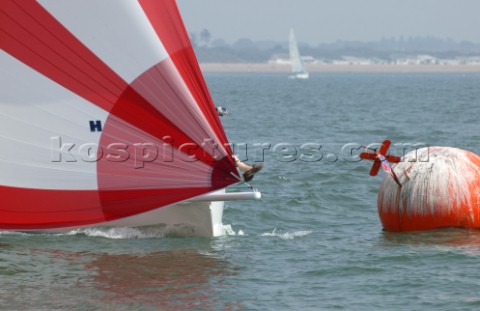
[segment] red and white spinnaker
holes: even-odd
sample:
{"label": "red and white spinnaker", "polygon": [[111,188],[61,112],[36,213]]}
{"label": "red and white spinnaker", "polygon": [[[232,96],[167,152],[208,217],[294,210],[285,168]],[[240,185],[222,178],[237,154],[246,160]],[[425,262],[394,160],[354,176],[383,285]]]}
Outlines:
{"label": "red and white spinnaker", "polygon": [[223,188],[238,182],[237,172],[230,148],[174,0],[71,0],[67,1],[45,0],[1,0],[0,5],[0,84],[0,229],[27,230],[62,228],[98,224],[146,212]]}

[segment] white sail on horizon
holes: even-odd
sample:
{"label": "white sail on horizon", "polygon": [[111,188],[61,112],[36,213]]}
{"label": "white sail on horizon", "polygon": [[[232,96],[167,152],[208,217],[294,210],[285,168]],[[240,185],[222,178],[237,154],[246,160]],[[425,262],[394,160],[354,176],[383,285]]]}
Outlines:
{"label": "white sail on horizon", "polygon": [[301,58],[296,39],[295,34],[293,28],[290,29],[289,42],[289,46],[290,58],[292,66],[292,73],[295,74],[291,77],[296,78],[306,79],[308,78],[308,74]]}

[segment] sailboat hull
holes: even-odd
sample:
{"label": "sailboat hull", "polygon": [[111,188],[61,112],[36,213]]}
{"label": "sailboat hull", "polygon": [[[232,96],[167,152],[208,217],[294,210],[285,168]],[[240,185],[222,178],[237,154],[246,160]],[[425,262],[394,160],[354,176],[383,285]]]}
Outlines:
{"label": "sailboat hull", "polygon": [[257,200],[261,199],[261,193],[257,191],[249,192],[240,192],[228,193],[223,189],[208,194],[199,196],[182,203],[175,204],[137,215],[102,224],[102,226],[109,227],[135,227],[156,225],[160,224],[170,226],[180,226],[183,233],[196,236],[212,237],[216,237],[225,235],[225,230],[222,222],[224,205],[225,201],[252,200]]}
{"label": "sailboat hull", "polygon": [[217,237],[225,235],[225,231],[222,221],[224,205],[224,201],[217,201],[215,202],[191,202],[181,203],[163,207],[147,212],[113,221],[96,223],[88,225],[59,228],[43,228],[21,229],[17,230],[13,229],[2,229],[0,226],[0,231],[35,233],[49,233],[54,234],[70,232],[76,230],[80,230],[92,228],[137,228],[153,226],[165,226],[167,230],[184,235],[206,237]]}
{"label": "sailboat hull", "polygon": [[109,221],[100,221],[92,223],[84,224],[62,226],[58,224],[47,225],[45,224],[31,224],[27,226],[24,224],[10,224],[6,226],[0,225],[0,231],[10,231],[44,233],[63,233],[78,229],[99,228],[124,227],[132,228],[136,227],[157,226],[166,226],[175,232],[191,236],[216,237],[225,235],[225,230],[222,222],[224,205],[224,201],[251,200],[257,200],[261,198],[261,193],[256,191],[252,192],[240,192],[228,193],[223,189],[211,193],[193,198],[186,201],[161,207],[145,212]]}
{"label": "sailboat hull", "polygon": [[159,225],[170,226],[174,229],[179,226],[181,233],[189,235],[207,237],[216,237],[223,236],[225,232],[222,221],[224,205],[224,201],[218,201],[214,202],[188,202],[176,204],[156,209],[152,211],[106,223],[97,225],[94,227],[138,227]]}
{"label": "sailboat hull", "polygon": [[309,73],[296,73],[298,74],[291,75],[290,78],[293,79],[297,79],[304,80],[309,79]]}

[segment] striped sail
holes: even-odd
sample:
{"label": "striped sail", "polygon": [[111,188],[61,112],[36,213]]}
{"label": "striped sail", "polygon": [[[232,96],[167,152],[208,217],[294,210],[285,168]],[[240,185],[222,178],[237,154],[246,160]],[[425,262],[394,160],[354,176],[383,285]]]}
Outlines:
{"label": "striped sail", "polygon": [[185,200],[236,183],[236,170],[231,151],[174,0],[37,0],[1,0],[0,5],[0,150],[0,229],[28,230],[70,227],[100,223],[134,215]]}

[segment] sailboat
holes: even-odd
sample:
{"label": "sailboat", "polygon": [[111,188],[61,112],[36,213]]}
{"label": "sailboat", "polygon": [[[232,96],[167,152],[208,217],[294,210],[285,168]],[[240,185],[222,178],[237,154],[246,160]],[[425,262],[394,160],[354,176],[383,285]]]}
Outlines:
{"label": "sailboat", "polygon": [[289,48],[290,58],[292,66],[292,74],[289,78],[296,79],[307,79],[309,78],[309,74],[306,70],[303,62],[301,58],[296,39],[295,34],[293,29],[290,29],[289,42]]}
{"label": "sailboat", "polygon": [[0,160],[0,230],[53,232],[90,227],[135,227],[155,225],[190,226],[194,235],[217,236],[224,234],[222,222],[224,201],[261,198],[259,191],[227,192],[225,188],[241,182],[228,140],[201,72],[175,0],[104,0],[100,1],[2,0],[0,4]]}

